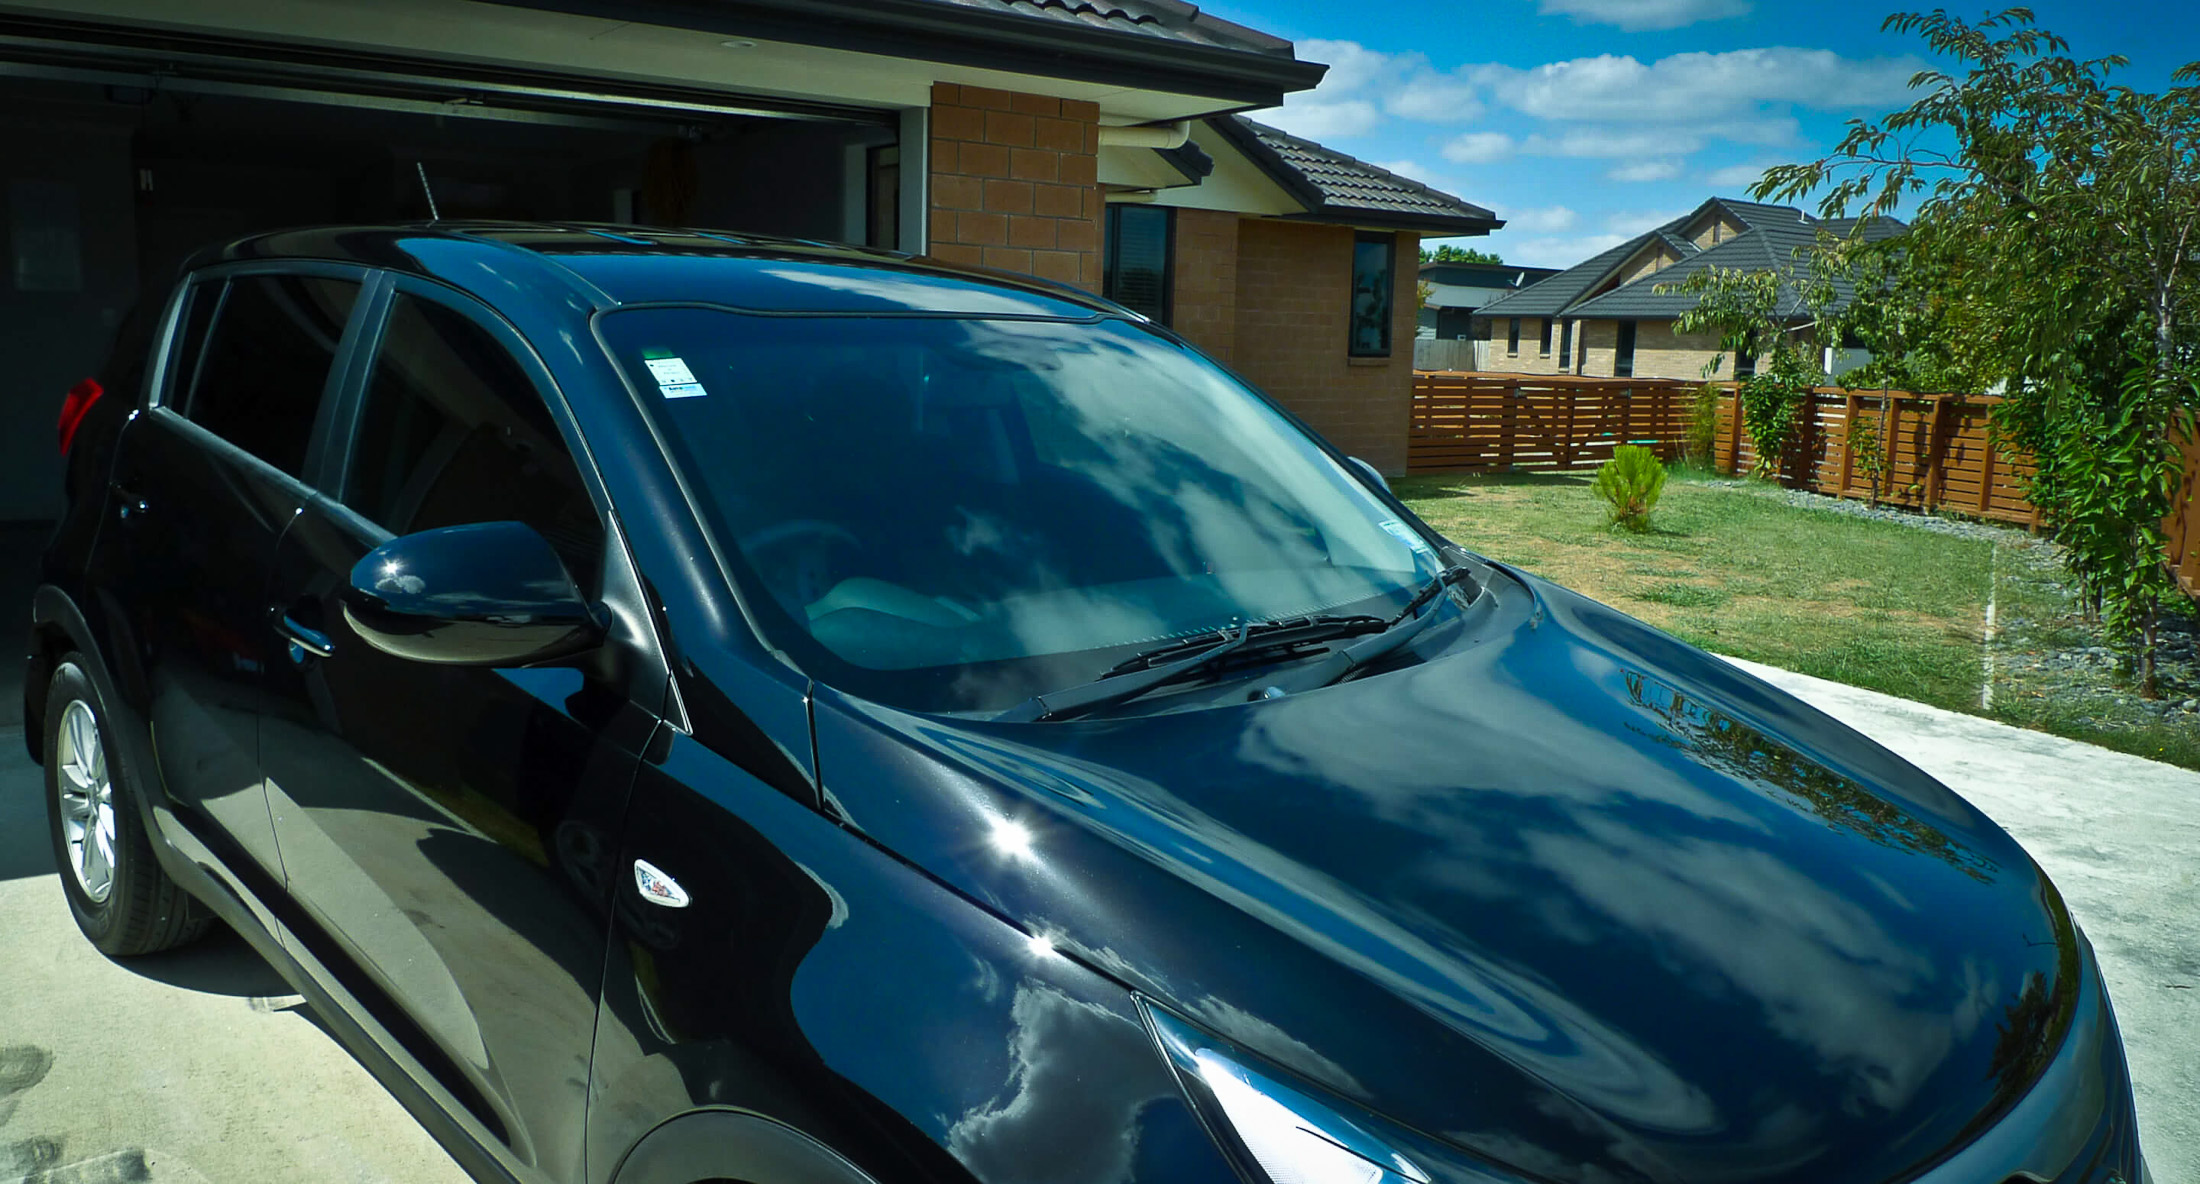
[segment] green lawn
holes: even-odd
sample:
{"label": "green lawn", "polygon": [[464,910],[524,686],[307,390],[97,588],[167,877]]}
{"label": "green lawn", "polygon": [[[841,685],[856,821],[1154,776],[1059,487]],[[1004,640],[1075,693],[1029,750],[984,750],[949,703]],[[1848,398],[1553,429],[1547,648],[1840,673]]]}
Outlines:
{"label": "green lawn", "polygon": [[1774,491],[1670,480],[1647,534],[1609,529],[1585,475],[1510,475],[1492,478],[1418,477],[1399,480],[1396,490],[1424,519],[1461,545],[1552,579],[1707,649],[1943,707],[1976,712],[1981,698],[1984,608],[1992,578],[1992,545],[1873,520],[1788,506]]}
{"label": "green lawn", "polygon": [[[1993,705],[1983,712],[2003,721],[2200,770],[2200,729],[2189,714],[2164,717],[2131,694],[2128,676],[2108,668],[2043,667],[2026,659],[2100,644],[2098,629],[2082,620],[2047,546],[2016,534],[1997,544],[1789,504],[1778,489],[1675,472],[1645,534],[1631,534],[1609,527],[1585,475],[1405,478],[1395,484],[1400,495],[1439,531],[1471,549],[1537,573],[1711,650],[1958,711],[1982,713],[1985,609],[1992,589],[1998,618]],[[2167,681],[2172,700],[2200,694],[2200,683]]]}

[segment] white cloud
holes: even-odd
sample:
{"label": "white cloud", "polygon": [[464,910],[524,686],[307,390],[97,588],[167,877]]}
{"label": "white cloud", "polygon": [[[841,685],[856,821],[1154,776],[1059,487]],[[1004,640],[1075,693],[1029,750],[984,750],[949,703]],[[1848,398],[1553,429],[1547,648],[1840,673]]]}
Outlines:
{"label": "white cloud", "polygon": [[1442,147],[1441,152],[1445,159],[1460,163],[1483,163],[1501,160],[1513,154],[1516,145],[1509,135],[1498,132],[1476,132],[1459,136]]}
{"label": "white cloud", "polygon": [[1318,141],[1362,135],[1372,131],[1380,121],[1380,114],[1374,102],[1356,99],[1336,102],[1294,101],[1298,96],[1292,96],[1283,107],[1255,113],[1254,118],[1301,137]]}
{"label": "white cloud", "polygon": [[1562,205],[1526,208],[1505,213],[1508,230],[1542,233],[1562,232],[1573,228],[1579,219],[1575,210]]}
{"label": "white cloud", "polygon": [[1750,12],[1752,7],[1748,0],[1542,0],[1541,13],[1571,16],[1577,24],[1598,23],[1611,24],[1630,31],[1677,28],[1697,22],[1742,16]]}
{"label": "white cloud", "polygon": [[1480,116],[1484,109],[1473,85],[1453,75],[1429,72],[1412,75],[1398,84],[1385,101],[1385,111],[1403,118],[1434,123],[1454,123],[1470,121]]}
{"label": "white cloud", "polygon": [[1572,237],[1540,237],[1515,240],[1492,237],[1491,246],[1509,263],[1526,266],[1564,268],[1574,266],[1603,251],[1618,245],[1631,236],[1618,234],[1598,234]]}
{"label": "white cloud", "polygon": [[1550,63],[1525,70],[1495,65],[1475,69],[1472,76],[1508,105],[1528,114],[1547,119],[1703,125],[1762,115],[1763,103],[1790,103],[1814,109],[1833,110],[1897,104],[1906,96],[1908,79],[1923,66],[1917,58],[1848,59],[1827,50],[1774,47],[1713,53],[1689,51],[1645,64],[1631,56],[1604,55]]}
{"label": "white cloud", "polygon": [[1539,135],[1530,137],[1521,147],[1530,154],[1572,157],[1605,158],[1668,157],[1691,153],[1703,146],[1703,137],[1692,132],[1672,128],[1616,130],[1611,129],[1582,128],[1568,130],[1555,137]]}
{"label": "white cloud", "polygon": [[1253,117],[1309,138],[1358,136],[1372,131],[1385,113],[1417,122],[1458,123],[1478,118],[1485,110],[1475,83],[1462,72],[1437,71],[1424,53],[1387,54],[1351,41],[1310,39],[1297,44],[1302,59],[1327,62],[1330,68],[1316,89],[1287,96],[1282,107],[1255,113]]}
{"label": "white cloud", "polygon": [[1607,230],[1623,238],[1637,235],[1678,218],[1690,210],[1682,209],[1612,211],[1606,217]]}
{"label": "white cloud", "polygon": [[1744,189],[1758,181],[1765,170],[1776,162],[1766,161],[1751,161],[1712,170],[1705,175],[1705,181],[1713,188],[1738,190]]}
{"label": "white cloud", "polygon": [[1606,173],[1608,179],[1619,182],[1638,183],[1670,180],[1680,176],[1682,165],[1675,159],[1646,159],[1618,165]]}

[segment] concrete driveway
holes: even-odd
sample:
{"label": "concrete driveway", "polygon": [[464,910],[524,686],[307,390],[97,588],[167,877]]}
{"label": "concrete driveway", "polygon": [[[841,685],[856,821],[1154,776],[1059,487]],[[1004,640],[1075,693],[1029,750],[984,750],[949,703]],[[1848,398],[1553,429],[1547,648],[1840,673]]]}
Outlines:
{"label": "concrete driveway", "polygon": [[40,771],[25,754],[20,727],[0,727],[0,1184],[269,1184],[285,1182],[460,1184],[466,1177],[408,1113],[315,1021],[310,1009],[253,950],[225,929],[205,943],[169,954],[117,963],[99,954],[77,931],[65,904],[48,843]]}
{"label": "concrete driveway", "polygon": [[[230,934],[177,953],[118,964],[97,954],[78,934],[66,911],[45,835],[40,771],[25,756],[19,727],[0,727],[0,1184],[57,1184],[461,1181],[457,1167],[365,1070],[316,1024],[310,1009],[242,942]],[[1884,743],[1973,801],[2024,844],[2055,879],[2098,952],[2123,1029],[2138,1101],[2142,1141],[2159,1184],[2200,1182],[2200,774],[1774,669],[1739,663]]]}
{"label": "concrete driveway", "polygon": [[2157,1184],[2200,1183],[2200,773],[1760,665],[1729,659],[1877,740],[1969,800],[2017,839],[2047,871],[2096,951],[2124,1038],[2136,1096],[2141,1143]]}

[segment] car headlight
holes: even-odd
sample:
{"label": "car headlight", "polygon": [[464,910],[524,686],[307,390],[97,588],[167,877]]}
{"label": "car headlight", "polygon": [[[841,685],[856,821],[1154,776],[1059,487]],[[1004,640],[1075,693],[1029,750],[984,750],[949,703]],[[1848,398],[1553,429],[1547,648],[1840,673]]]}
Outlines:
{"label": "car headlight", "polygon": [[1413,1162],[1328,1105],[1254,1067],[1210,1037],[1142,998],[1140,1006],[1165,1057],[1224,1149],[1251,1178],[1273,1184],[1430,1184],[1431,1177]]}

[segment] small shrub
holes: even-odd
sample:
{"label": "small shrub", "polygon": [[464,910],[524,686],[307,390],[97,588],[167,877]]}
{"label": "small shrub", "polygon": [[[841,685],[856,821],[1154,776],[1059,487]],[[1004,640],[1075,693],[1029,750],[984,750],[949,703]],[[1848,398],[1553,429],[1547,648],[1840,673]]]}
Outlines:
{"label": "small shrub", "polygon": [[1615,450],[1613,458],[1598,469],[1592,485],[1593,493],[1607,504],[1610,522],[1630,530],[1641,531],[1649,528],[1649,515],[1656,505],[1667,477],[1666,469],[1650,449],[1635,445],[1620,445]]}
{"label": "small shrub", "polygon": [[1685,458],[1689,465],[1708,471],[1715,468],[1716,445],[1718,433],[1720,388],[1707,382],[1692,397],[1685,426],[1684,449]]}

